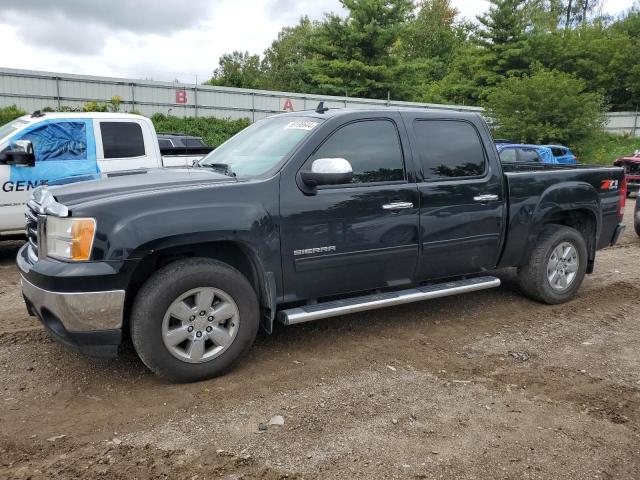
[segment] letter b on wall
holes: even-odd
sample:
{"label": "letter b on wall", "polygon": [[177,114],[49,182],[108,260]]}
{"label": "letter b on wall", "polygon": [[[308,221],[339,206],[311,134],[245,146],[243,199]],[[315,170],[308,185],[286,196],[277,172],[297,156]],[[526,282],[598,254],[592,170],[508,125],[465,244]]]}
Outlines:
{"label": "letter b on wall", "polygon": [[175,103],[178,104],[186,104],[187,102],[187,92],[184,90],[176,90],[175,93]]}

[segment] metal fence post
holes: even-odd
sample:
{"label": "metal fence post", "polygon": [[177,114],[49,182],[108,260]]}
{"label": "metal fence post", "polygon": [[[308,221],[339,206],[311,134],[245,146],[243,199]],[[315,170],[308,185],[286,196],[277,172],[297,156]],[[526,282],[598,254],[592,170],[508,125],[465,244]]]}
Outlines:
{"label": "metal fence post", "polygon": [[251,106],[252,118],[252,122],[255,122],[255,93],[252,92],[251,95]]}
{"label": "metal fence post", "polygon": [[56,76],[55,78],[56,86],[57,109],[59,112],[61,109],[61,105],[60,86],[60,77]]}
{"label": "metal fence post", "polygon": [[196,74],[195,78],[194,95],[194,115],[196,119],[198,116],[198,79]]}
{"label": "metal fence post", "polygon": [[132,104],[131,110],[134,111],[135,111],[135,83],[131,82],[130,87],[131,85],[131,106]]}
{"label": "metal fence post", "polygon": [[634,123],[632,133],[632,138],[634,138],[636,137],[638,122],[638,107],[636,107],[636,110],[634,119]]}

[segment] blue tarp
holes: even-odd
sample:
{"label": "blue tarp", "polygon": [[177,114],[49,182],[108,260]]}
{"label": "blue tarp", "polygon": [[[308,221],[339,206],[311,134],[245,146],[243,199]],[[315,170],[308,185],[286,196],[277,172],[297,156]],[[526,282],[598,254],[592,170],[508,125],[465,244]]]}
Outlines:
{"label": "blue tarp", "polygon": [[41,184],[68,177],[97,174],[100,172],[97,164],[95,140],[92,121],[88,119],[46,119],[18,133],[11,141],[22,140],[30,140],[33,145],[37,164],[33,167],[11,165],[11,182],[23,181]]}

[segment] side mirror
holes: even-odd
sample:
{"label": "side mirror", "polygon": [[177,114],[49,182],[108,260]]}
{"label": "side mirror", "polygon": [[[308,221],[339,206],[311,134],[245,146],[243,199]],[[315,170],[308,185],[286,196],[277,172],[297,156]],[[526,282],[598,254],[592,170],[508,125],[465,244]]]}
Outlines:
{"label": "side mirror", "polygon": [[32,167],[35,166],[35,156],[32,142],[28,140],[18,140],[10,144],[10,147],[0,154],[0,164],[9,165],[20,165]]}
{"label": "side mirror", "polygon": [[313,161],[310,171],[301,171],[301,180],[309,187],[315,187],[323,185],[334,185],[350,183],[353,177],[352,165],[344,158],[322,158]]}

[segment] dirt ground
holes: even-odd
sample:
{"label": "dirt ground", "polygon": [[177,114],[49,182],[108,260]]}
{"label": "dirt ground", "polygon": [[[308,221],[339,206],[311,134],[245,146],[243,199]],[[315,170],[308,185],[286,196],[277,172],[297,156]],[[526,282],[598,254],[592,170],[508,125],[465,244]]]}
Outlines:
{"label": "dirt ground", "polygon": [[[118,479],[291,478],[458,478],[462,479],[505,478],[638,479],[640,470],[640,241],[633,231],[631,204],[625,213],[629,228],[620,245],[598,253],[595,273],[587,278],[576,300],[561,306],[545,306],[525,299],[517,292],[512,271],[498,272],[505,284],[499,289],[347,316],[298,326],[276,328],[275,335],[261,337],[247,358],[226,377],[189,385],[168,385],[147,371],[130,350],[115,361],[98,361],[80,356],[50,341],[37,322],[27,316],[19,291],[19,277],[12,261],[19,243],[6,243],[0,249],[0,478]],[[275,415],[282,415],[285,425],[258,429]]]}

